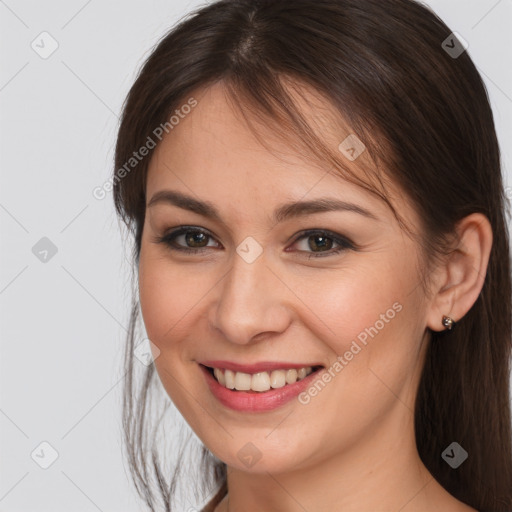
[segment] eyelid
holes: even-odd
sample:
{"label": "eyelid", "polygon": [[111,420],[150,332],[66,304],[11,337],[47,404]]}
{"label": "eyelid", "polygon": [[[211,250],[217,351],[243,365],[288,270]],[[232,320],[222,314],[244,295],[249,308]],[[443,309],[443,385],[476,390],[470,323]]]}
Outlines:
{"label": "eyelid", "polygon": [[[327,229],[317,228],[304,230],[295,235],[293,240],[292,245],[305,238],[315,235],[322,235],[333,240],[339,247],[324,251],[317,252],[311,251],[298,251],[296,252],[309,254],[309,258],[322,257],[327,257],[348,250],[357,250],[357,245],[347,237]],[[209,246],[196,248],[171,245],[177,237],[181,236],[189,232],[197,232],[202,233],[222,246],[211,232],[205,228],[189,225],[183,225],[168,230],[161,236],[155,237],[154,241],[157,243],[163,243],[167,245],[169,249],[191,254],[194,253],[204,252]]]}
{"label": "eyelid", "polygon": [[337,243],[342,246],[349,246],[356,249],[356,245],[347,237],[327,229],[315,228],[311,229],[304,230],[298,233],[295,237],[293,243],[295,243],[300,240],[307,237],[315,235],[323,235],[334,240]]}
{"label": "eyelid", "polygon": [[[158,243],[162,243],[168,246],[169,249],[179,251],[186,253],[200,252],[208,248],[208,246],[198,248],[177,246],[171,245],[175,240],[177,238],[189,232],[199,232],[205,235],[211,239],[216,241],[216,238],[208,229],[197,226],[187,225],[182,225],[165,231],[163,235],[154,238],[154,242]],[[217,241],[217,243],[221,243]]]}

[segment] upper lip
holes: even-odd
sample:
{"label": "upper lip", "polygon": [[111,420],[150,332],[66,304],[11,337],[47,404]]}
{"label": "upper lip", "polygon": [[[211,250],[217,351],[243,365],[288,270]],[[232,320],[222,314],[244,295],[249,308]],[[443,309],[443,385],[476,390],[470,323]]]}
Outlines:
{"label": "upper lip", "polygon": [[228,369],[235,372],[242,372],[251,374],[269,370],[286,369],[298,369],[306,367],[324,366],[318,363],[299,363],[287,362],[265,361],[248,364],[244,364],[223,360],[212,360],[208,361],[199,361],[200,364],[211,368]]}

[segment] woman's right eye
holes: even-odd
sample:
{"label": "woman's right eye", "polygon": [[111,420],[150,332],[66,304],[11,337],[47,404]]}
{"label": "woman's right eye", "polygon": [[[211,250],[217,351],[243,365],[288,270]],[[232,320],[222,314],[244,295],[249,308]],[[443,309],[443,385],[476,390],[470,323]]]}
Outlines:
{"label": "woman's right eye", "polygon": [[193,226],[182,226],[160,237],[157,237],[156,242],[165,244],[172,250],[176,250],[188,253],[194,253],[203,252],[208,246],[208,240],[214,240],[211,234],[204,230]]}

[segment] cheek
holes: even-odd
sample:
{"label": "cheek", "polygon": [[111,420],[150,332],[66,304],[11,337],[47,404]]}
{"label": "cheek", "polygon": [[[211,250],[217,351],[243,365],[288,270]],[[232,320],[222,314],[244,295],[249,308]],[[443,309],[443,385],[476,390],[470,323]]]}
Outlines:
{"label": "cheek", "polygon": [[371,399],[380,393],[389,394],[389,389],[400,389],[415,371],[418,360],[418,342],[421,338],[421,316],[422,306],[420,289],[418,285],[414,265],[404,257],[397,257],[378,262],[374,260],[356,270],[343,272],[337,280],[326,274],[324,278],[308,281],[315,284],[307,288],[302,285],[298,296],[306,306],[303,310],[304,317],[308,318],[309,330],[315,330],[315,337],[330,349],[329,359],[337,387],[352,396],[365,396]]}
{"label": "cheek", "polygon": [[142,314],[148,337],[159,346],[170,339],[179,339],[190,330],[189,324],[201,306],[201,301],[208,288],[208,272],[195,272],[190,266],[173,264],[159,251],[155,251],[142,245],[139,266],[139,296]]}
{"label": "cheek", "polygon": [[338,355],[350,349],[351,341],[358,339],[364,345],[366,338],[370,339],[371,334],[376,334],[374,327],[380,332],[389,331],[389,326],[397,321],[394,319],[400,316],[397,310],[401,309],[401,305],[407,289],[407,282],[391,269],[385,270],[382,261],[379,265],[374,262],[353,270],[341,271],[338,276],[331,272],[304,279],[296,287],[298,297],[305,306],[304,311],[310,319],[310,325],[318,325],[318,337],[330,346]]}
{"label": "cheek", "polygon": [[[314,325],[318,326],[315,336],[320,340],[323,347],[328,346],[330,350],[328,374],[322,383],[314,382],[299,399],[309,413],[310,431],[324,432],[326,444],[332,446],[333,442],[339,442],[339,446],[349,445],[378,424],[387,413],[395,408],[397,401],[413,406],[414,378],[419,370],[415,326],[409,322],[408,315],[417,315],[420,307],[419,296],[410,295],[408,279],[396,279],[396,273],[387,274],[386,280],[378,273],[374,271],[360,272],[345,276],[336,283],[326,279],[321,290],[310,294],[310,301],[306,302],[315,313],[308,312],[309,330]],[[338,441],[332,439],[332,432],[339,432]]]}
{"label": "cheek", "polygon": [[141,251],[139,266],[139,299],[145,329],[149,339],[159,348],[159,354],[155,361],[155,368],[167,393],[176,406],[190,423],[194,423],[193,406],[187,393],[183,393],[184,385],[190,378],[190,358],[188,354],[189,349],[187,341],[194,330],[194,323],[197,318],[197,310],[205,293],[204,286],[205,277],[190,271],[184,272],[183,268],[176,265],[172,265],[166,257],[143,245]]}

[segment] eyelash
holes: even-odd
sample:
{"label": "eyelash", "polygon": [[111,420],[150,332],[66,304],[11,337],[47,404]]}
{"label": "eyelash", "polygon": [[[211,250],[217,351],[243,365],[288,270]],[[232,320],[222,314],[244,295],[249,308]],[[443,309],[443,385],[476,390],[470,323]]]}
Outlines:
{"label": "eyelash", "polygon": [[[346,250],[356,250],[355,244],[348,239],[329,230],[311,229],[300,233],[298,237],[294,240],[293,244],[305,238],[315,235],[319,235],[332,240],[340,247],[317,253],[312,252],[308,257],[309,259],[336,255]],[[210,238],[215,238],[208,231],[194,226],[182,226],[160,237],[156,237],[155,242],[165,244],[169,249],[183,252],[189,254],[196,254],[204,251],[208,247],[198,248],[187,248],[174,245],[175,239],[179,236],[190,232],[203,234]]]}

